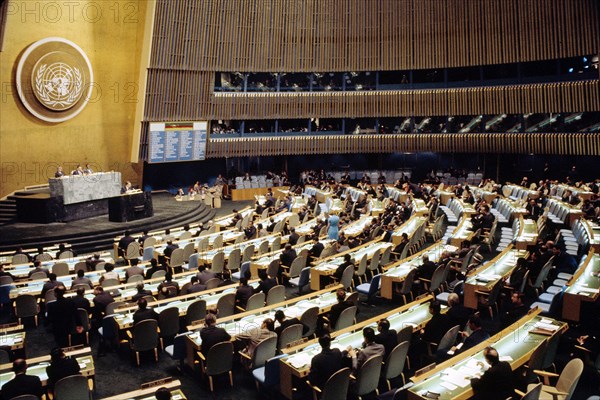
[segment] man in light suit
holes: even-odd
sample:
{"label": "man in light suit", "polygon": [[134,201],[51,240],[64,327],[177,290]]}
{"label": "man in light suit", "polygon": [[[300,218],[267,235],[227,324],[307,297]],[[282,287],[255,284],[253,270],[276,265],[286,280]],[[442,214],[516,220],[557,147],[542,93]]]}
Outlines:
{"label": "man in light suit", "polygon": [[358,371],[367,360],[371,357],[380,355],[384,357],[385,351],[385,347],[382,345],[375,342],[375,333],[372,327],[367,327],[363,329],[363,336],[364,340],[362,349],[357,351],[349,346],[347,350],[349,355],[352,359],[352,366],[354,371]]}

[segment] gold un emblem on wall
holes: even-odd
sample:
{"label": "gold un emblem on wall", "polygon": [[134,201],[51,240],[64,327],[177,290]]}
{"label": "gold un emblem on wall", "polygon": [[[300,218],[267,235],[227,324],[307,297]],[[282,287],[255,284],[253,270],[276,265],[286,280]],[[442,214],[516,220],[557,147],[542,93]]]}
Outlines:
{"label": "gold un emblem on wall", "polygon": [[41,120],[55,123],[67,121],[80,113],[88,102],[91,94],[93,83],[93,74],[90,61],[87,56],[79,46],[67,39],[56,37],[49,37],[36,42],[27,48],[20,59],[17,67],[16,78],[17,91],[22,102],[29,112]]}

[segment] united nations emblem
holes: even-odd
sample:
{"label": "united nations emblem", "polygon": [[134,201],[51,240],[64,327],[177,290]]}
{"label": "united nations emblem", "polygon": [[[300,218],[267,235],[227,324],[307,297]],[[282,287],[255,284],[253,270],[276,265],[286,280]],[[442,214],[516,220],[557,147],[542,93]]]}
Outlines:
{"label": "united nations emblem", "polygon": [[47,38],[34,43],[26,49],[18,64],[16,82],[20,99],[27,110],[40,119],[49,122],[62,122],[74,117],[82,111],[89,99],[92,90],[93,76],[91,65],[88,58],[81,48],[71,41],[61,38]]}

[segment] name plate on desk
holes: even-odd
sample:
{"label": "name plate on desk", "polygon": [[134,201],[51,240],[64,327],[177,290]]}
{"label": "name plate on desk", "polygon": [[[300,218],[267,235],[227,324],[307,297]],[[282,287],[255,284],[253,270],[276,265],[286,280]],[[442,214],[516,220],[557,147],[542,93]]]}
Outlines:
{"label": "name plate on desk", "polygon": [[53,178],[49,179],[50,192],[52,197],[62,199],[62,204],[66,205],[71,204],[103,199],[118,196],[121,190],[121,173],[112,171],[110,172],[103,172],[84,175],[71,175],[60,178]]}
{"label": "name plate on desk", "polygon": [[158,380],[142,384],[140,387],[142,390],[145,389],[162,386],[173,381],[173,377],[167,377]]}

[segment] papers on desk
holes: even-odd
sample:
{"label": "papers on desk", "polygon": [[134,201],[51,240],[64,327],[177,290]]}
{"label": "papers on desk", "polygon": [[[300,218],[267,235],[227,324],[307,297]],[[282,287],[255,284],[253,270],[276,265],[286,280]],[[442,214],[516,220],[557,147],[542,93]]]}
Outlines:
{"label": "papers on desk", "polygon": [[18,343],[22,341],[22,337],[15,337],[7,336],[9,337],[1,336],[0,337],[0,345],[7,346],[12,346],[16,343]]}
{"label": "papers on desk", "polygon": [[451,391],[455,390],[458,386],[455,385],[449,382],[441,382],[440,385],[445,388],[450,390]]}
{"label": "papers on desk", "polygon": [[458,247],[451,245],[445,245],[444,248],[444,250],[449,252],[452,253],[453,253],[459,250]]}
{"label": "papers on desk", "polygon": [[289,358],[288,361],[293,367],[298,368],[296,369],[301,368],[310,364],[312,357],[306,352],[303,352],[296,354]]}
{"label": "papers on desk", "polygon": [[478,281],[485,282],[491,282],[497,280],[501,278],[501,276],[497,274],[485,274],[481,273],[476,276],[476,280]]}
{"label": "papers on desk", "polygon": [[500,361],[511,362],[513,361],[512,357],[507,355],[505,356],[500,356],[499,359]]}
{"label": "papers on desk", "polygon": [[320,269],[318,270],[323,270],[327,271],[332,270],[336,270],[338,267],[338,265],[332,264],[322,264],[317,267],[316,268]]}
{"label": "papers on desk", "polygon": [[455,388],[458,387],[464,388],[470,385],[470,380],[466,379],[467,375],[459,372],[453,369],[449,369],[445,371],[442,377],[442,381],[448,383]]}
{"label": "papers on desk", "polygon": [[577,286],[577,291],[578,293],[587,294],[595,294],[599,292],[599,289],[592,288],[588,288],[579,286],[578,288]]}
{"label": "papers on desk", "polygon": [[[551,321],[547,320],[544,320],[540,321],[535,324],[535,328],[544,330],[552,332],[554,332],[559,329],[559,326],[553,325]],[[551,322],[549,323],[545,322],[547,321]]]}

